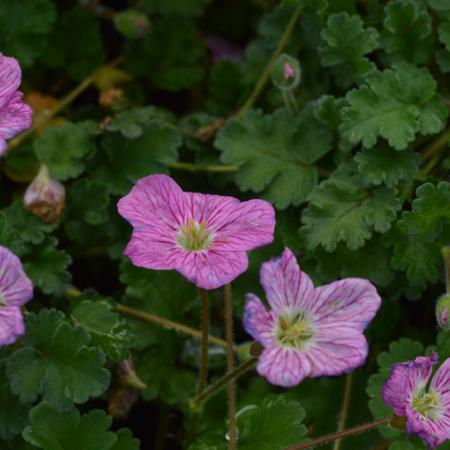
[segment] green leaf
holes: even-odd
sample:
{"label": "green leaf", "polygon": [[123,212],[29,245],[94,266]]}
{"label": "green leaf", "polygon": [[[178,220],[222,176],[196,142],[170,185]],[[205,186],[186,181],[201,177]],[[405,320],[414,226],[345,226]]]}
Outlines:
{"label": "green leaf", "polygon": [[34,147],[38,157],[42,163],[46,164],[49,168],[51,175],[60,180],[65,180],[79,176],[84,170],[85,165],[82,159],[91,153],[95,148],[91,135],[90,123],[85,122],[76,124],[74,123],[66,122],[61,128],[47,128],[41,136],[35,140]]}
{"label": "green leaf", "polygon": [[126,429],[122,429],[116,432],[117,440],[114,446],[109,450],[140,450],[140,444],[138,440],[134,438],[130,430]]}
{"label": "green leaf", "polygon": [[128,354],[129,348],[132,342],[131,336],[127,325],[125,321],[118,313],[114,312],[114,307],[110,302],[101,297],[91,299],[93,295],[84,295],[77,299],[77,303],[70,314],[75,323],[84,327],[90,334],[92,339],[91,344],[102,349],[112,361],[119,362],[126,359]]}
{"label": "green leaf", "polygon": [[40,288],[46,294],[63,294],[69,286],[72,276],[66,269],[71,264],[72,260],[71,256],[64,251],[56,248],[58,242],[55,237],[49,235],[43,243],[32,248],[31,253],[27,254],[24,260],[24,267],[26,272],[32,280],[34,284]]}
{"label": "green leaf", "polygon": [[446,11],[450,10],[450,0],[428,0],[428,3],[430,7],[438,11]]}
{"label": "green leaf", "polygon": [[312,115],[311,109],[307,109],[300,118],[294,118],[286,109],[280,109],[270,116],[264,115],[259,111],[251,110],[241,119],[234,118],[229,120],[216,139],[215,146],[222,151],[222,162],[239,166],[239,172],[235,175],[236,182],[241,190],[259,192],[264,191],[264,196],[282,210],[291,204],[298,205],[305,201],[307,197],[317,183],[317,169],[313,164],[331,149],[331,134],[329,130],[322,126],[318,122]]}
{"label": "green leaf", "polygon": [[445,46],[446,50],[450,50],[450,21],[446,21],[446,22],[441,23],[438,29],[440,43],[441,41]]}
{"label": "green leaf", "polygon": [[395,190],[382,187],[367,189],[359,179],[344,169],[336,172],[327,180],[323,181],[309,196],[310,203],[303,213],[302,218],[303,225],[300,231],[306,239],[308,248],[312,249],[321,245],[326,251],[331,252],[335,250],[338,242],[344,241],[349,249],[356,250],[364,245],[364,242],[372,237],[374,231],[384,233],[391,227],[391,223],[396,219],[397,213],[401,206]]}
{"label": "green leaf", "polygon": [[101,183],[95,180],[91,180],[84,179],[73,184],[68,190],[68,198],[67,205],[70,215],[75,217],[79,220],[92,225],[99,225],[105,222],[108,218],[108,207],[110,200],[107,187]]}
{"label": "green leaf", "polygon": [[118,438],[116,434],[108,430],[112,423],[112,418],[108,416],[102,411],[98,410],[94,410],[80,417],[79,411],[75,409],[62,413],[54,409],[51,404],[44,402],[32,409],[30,416],[31,425],[26,428],[23,432],[24,439],[39,448],[46,450],[109,450],[121,448],[115,446]]}
{"label": "green leaf", "polygon": [[37,245],[43,242],[47,234],[54,230],[57,225],[43,222],[35,216],[25,210],[21,201],[16,200],[9,206],[0,211],[0,244],[8,248],[15,253],[21,256],[30,251],[31,245]]}
{"label": "green leaf", "polygon": [[390,265],[391,252],[379,244],[378,239],[373,239],[357,250],[353,251],[349,249],[343,244],[339,244],[333,253],[326,252],[319,247],[315,252],[315,257],[318,264],[318,272],[329,281],[335,280],[340,278],[355,277],[365,278],[380,286],[386,286],[393,280],[395,275]]}
{"label": "green leaf", "polygon": [[145,126],[141,135],[135,139],[126,139],[115,133],[111,133],[105,136],[102,142],[103,146],[107,153],[107,161],[103,160],[98,175],[100,180],[107,185],[111,193],[121,195],[128,191],[137,179],[155,173],[168,173],[168,166],[178,160],[178,150],[183,142],[177,130],[172,127],[154,122]]}
{"label": "green leaf", "polygon": [[[391,365],[412,360],[419,356],[423,356],[424,352],[424,347],[422,343],[408,339],[403,338],[398,341],[392,342],[389,346],[389,351],[379,354],[377,359],[379,367],[378,373],[373,375],[369,378],[366,391],[370,398],[369,407],[375,419],[388,416],[393,413],[391,407],[385,404],[381,397],[381,390],[390,373]],[[404,433],[389,427],[384,427],[380,430],[385,437],[391,440],[402,436]]]}
{"label": "green leaf", "polygon": [[[269,395],[257,404],[245,405],[238,413],[239,444],[239,448],[243,450],[282,450],[288,447],[305,442],[306,428],[302,423],[305,416],[305,412],[298,402],[281,395]],[[225,431],[211,433],[189,447],[189,450],[226,450],[227,446],[225,438]]]}
{"label": "green leaf", "polygon": [[107,389],[110,379],[109,371],[102,367],[106,359],[100,350],[90,346],[90,335],[82,326],[71,326],[65,319],[63,314],[55,310],[42,310],[39,315],[29,314],[26,318],[26,326],[27,332],[23,340],[23,347],[17,350],[9,357],[7,365],[7,375],[10,381],[12,390],[24,402],[34,402],[40,395],[44,400],[49,402],[59,411],[70,408],[72,403],[81,404],[86,402],[90,398],[99,396]]}
{"label": "green leaf", "polygon": [[432,20],[426,9],[421,3],[414,0],[396,0],[388,3],[385,8],[384,31],[381,36],[382,40],[382,44],[387,53],[399,59],[403,58],[418,64],[426,64],[432,56],[433,47],[429,38],[431,34],[432,28]]}
{"label": "green leaf", "polygon": [[0,442],[1,444],[1,439],[8,440],[21,432],[28,422],[28,412],[31,405],[24,404],[20,402],[17,396],[12,393],[7,379],[5,374],[3,361],[0,365],[0,404],[5,406],[0,409]]}
{"label": "green leaf", "polygon": [[343,122],[339,129],[342,135],[354,145],[361,142],[364,147],[371,148],[376,144],[379,137],[386,139],[391,146],[398,150],[405,149],[418,133],[425,135],[439,132],[444,126],[448,114],[441,100],[436,94],[436,83],[427,69],[413,66],[406,63],[400,63],[394,66],[394,70],[389,69],[368,76],[364,85],[348,92],[346,96],[349,106],[343,108],[341,112]]}
{"label": "green leaf", "polygon": [[85,8],[75,6],[60,17],[57,24],[50,37],[48,45],[44,53],[43,58],[46,64],[54,68],[62,68],[66,69],[69,76],[76,80],[81,80],[91,74],[95,69],[101,65],[104,60],[104,54],[102,40],[99,26],[99,22],[92,13]]}
{"label": "green leaf", "polygon": [[174,17],[160,19],[153,23],[151,32],[142,40],[130,40],[126,43],[125,52],[126,63],[130,72],[138,76],[147,76],[155,86],[160,89],[176,92],[189,87],[201,80],[204,72],[199,60],[205,55],[205,48],[198,31],[192,22]]}
{"label": "green leaf", "polygon": [[366,29],[363,26],[363,22],[359,16],[355,15],[351,16],[345,12],[330,15],[326,25],[321,34],[325,44],[320,50],[322,66],[327,67],[339,67],[341,77],[345,78],[348,75],[351,79],[344,84],[350,85],[353,80],[375,69],[375,65],[364,56],[378,48],[378,33],[374,28],[370,27]]}
{"label": "green leaf", "polygon": [[382,146],[369,149],[364,149],[355,155],[354,159],[358,166],[358,170],[362,177],[370,183],[374,185],[379,185],[383,183],[389,187],[393,187],[401,180],[409,180],[418,172],[420,163],[420,158],[419,154],[413,151],[407,150],[400,152],[396,152],[386,146]]}
{"label": "green leaf", "polygon": [[27,67],[31,65],[36,58],[40,56],[47,42],[52,26],[56,19],[56,9],[53,0],[21,0],[23,1],[0,2],[0,28],[2,31],[0,38],[0,45],[4,54],[16,57],[22,65]]}

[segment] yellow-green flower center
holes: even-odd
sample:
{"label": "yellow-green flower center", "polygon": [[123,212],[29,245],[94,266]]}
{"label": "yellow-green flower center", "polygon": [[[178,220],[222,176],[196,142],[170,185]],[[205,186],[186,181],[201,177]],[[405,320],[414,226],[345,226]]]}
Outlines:
{"label": "yellow-green flower center", "polygon": [[207,230],[207,225],[205,221],[198,223],[194,219],[190,219],[187,224],[181,226],[177,234],[177,242],[182,248],[190,252],[206,250],[211,244],[214,238],[213,233]]}
{"label": "yellow-green flower center", "polygon": [[284,346],[299,349],[303,349],[308,342],[312,339],[314,332],[305,316],[303,312],[293,314],[281,315],[278,322],[277,334],[278,342]]}
{"label": "yellow-green flower center", "polygon": [[413,396],[412,402],[412,406],[419,414],[432,420],[438,419],[442,411],[442,407],[439,395],[433,390],[427,393],[423,390],[421,390]]}

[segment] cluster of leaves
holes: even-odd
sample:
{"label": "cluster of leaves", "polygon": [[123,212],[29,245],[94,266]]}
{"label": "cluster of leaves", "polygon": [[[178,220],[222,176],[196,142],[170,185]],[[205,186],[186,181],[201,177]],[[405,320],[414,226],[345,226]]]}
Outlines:
{"label": "cluster of leaves", "polygon": [[[138,0],[132,6],[148,19],[148,29],[124,30],[115,26],[115,17],[129,7],[125,1],[25,0],[0,3],[0,51],[22,63],[25,100],[34,106],[35,124],[31,133],[10,149],[0,163],[0,243],[19,255],[36,291],[26,313],[26,334],[17,346],[0,350],[0,405],[0,443],[0,449],[131,450],[146,448],[226,449],[226,399],[221,393],[195,415],[188,405],[195,392],[199,353],[199,340],[119,314],[117,304],[199,328],[199,300],[195,289],[175,273],[152,273],[132,266],[122,253],[131,229],[117,214],[116,203],[139,178],[154,173],[169,173],[187,190],[270,200],[277,209],[277,234],[274,244],[252,253],[249,270],[234,283],[237,342],[249,341],[239,322],[245,292],[259,291],[259,265],[289,245],[317,283],[353,276],[371,279],[383,298],[383,308],[368,332],[371,351],[366,367],[355,374],[350,421],[358,422],[390,413],[378,396],[391,364],[436,348],[443,358],[450,355],[449,338],[435,333],[434,301],[445,289],[441,247],[450,242],[449,130],[447,74],[450,70],[450,3],[446,0],[340,0],[228,1],[196,0]],[[280,450],[303,441],[307,428],[319,434],[335,430],[343,388],[342,379],[306,381],[298,388],[281,393],[250,373],[238,385],[240,447],[244,449]],[[283,50],[301,62],[302,82],[292,94],[300,112],[289,110],[279,90],[268,82],[248,109],[242,107],[263,73],[287,28],[290,32]],[[46,223],[23,207],[22,195],[42,163],[66,188],[66,204],[58,222]],[[384,428],[379,436],[355,438],[344,445],[350,450],[373,447],[377,442],[388,441],[391,450],[414,450],[423,444]],[[122,383],[116,367],[131,356],[144,388],[138,392]],[[224,373],[224,349],[213,345],[210,349],[210,381]],[[211,293],[211,333],[220,336],[222,294]],[[228,41],[231,50],[212,46],[216,34]],[[288,27],[298,7],[299,21]],[[219,51],[229,56],[216,62]],[[363,386],[371,374],[366,394]]]}

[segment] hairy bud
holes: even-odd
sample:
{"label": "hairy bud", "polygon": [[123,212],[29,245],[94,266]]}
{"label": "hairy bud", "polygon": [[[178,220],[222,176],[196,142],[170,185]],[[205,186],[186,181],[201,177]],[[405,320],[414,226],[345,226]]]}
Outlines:
{"label": "hairy bud", "polygon": [[139,11],[131,9],[118,13],[115,17],[114,21],[116,29],[125,37],[134,39],[143,37],[147,34],[150,28],[150,22],[147,16],[143,13]]}
{"label": "hairy bud", "polygon": [[445,294],[438,299],[436,306],[436,319],[438,324],[442,329],[446,331],[450,330],[450,294]]}
{"label": "hairy bud", "polygon": [[59,220],[60,214],[64,206],[65,198],[65,187],[58,181],[51,178],[47,166],[41,165],[39,172],[27,189],[24,196],[23,201],[25,208],[45,222],[55,222]]}
{"label": "hairy bud", "polygon": [[291,90],[297,87],[301,80],[301,69],[300,64],[298,60],[286,54],[281,54],[278,58],[274,64],[272,70],[272,79],[275,86],[282,90]]}

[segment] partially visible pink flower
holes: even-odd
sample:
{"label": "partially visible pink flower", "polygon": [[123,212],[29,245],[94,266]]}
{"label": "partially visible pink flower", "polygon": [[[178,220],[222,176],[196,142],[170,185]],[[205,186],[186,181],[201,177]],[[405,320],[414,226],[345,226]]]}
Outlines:
{"label": "partially visible pink flower", "polygon": [[431,379],[432,369],[439,359],[437,354],[433,353],[431,357],[418,357],[413,361],[393,365],[388,379],[384,385],[382,392],[383,401],[392,407],[396,415],[406,417],[407,431],[420,437],[426,441],[429,449],[433,449],[445,441],[450,439],[450,357],[446,360]]}
{"label": "partially visible pink flower", "polygon": [[285,62],[284,67],[284,76],[286,80],[290,80],[289,79],[294,77],[295,76],[295,72],[293,68],[289,63]]}
{"label": "partially visible pink flower", "polygon": [[30,300],[33,295],[33,287],[31,281],[24,272],[19,258],[6,248],[0,245],[0,347],[14,343],[18,338],[24,334],[24,324],[22,314],[20,307]]}
{"label": "partially visible pink flower", "polygon": [[368,280],[356,278],[348,278],[315,288],[307,274],[301,271],[293,254],[289,249],[285,249],[281,257],[262,264],[260,279],[271,307],[268,311],[258,297],[248,293],[243,320],[246,331],[264,347],[257,366],[257,372],[273,384],[288,387],[296,385],[306,377],[330,376],[350,372],[365,362],[368,350],[368,346],[363,332],[380,307],[381,300],[375,288]]}
{"label": "partially visible pink flower", "polygon": [[211,53],[214,65],[223,60],[229,60],[238,63],[242,62],[244,55],[242,48],[235,44],[220,36],[216,35],[209,35],[207,38],[207,46]]}
{"label": "partially visible pink flower", "polygon": [[0,156],[4,153],[7,147],[6,140],[11,138],[20,132],[30,127],[32,120],[32,111],[30,107],[23,102],[23,94],[17,90],[21,82],[21,70],[19,64],[15,58],[3,56],[0,52]]}
{"label": "partially visible pink flower", "polygon": [[134,228],[131,240],[125,251],[125,255],[129,256],[134,265],[151,269],[162,270],[175,269],[200,288],[211,289],[217,288],[229,283],[248,268],[247,251],[272,242],[275,223],[275,215],[273,207],[267,202],[262,200],[252,200],[243,202],[231,197],[185,192],[167,175],[151,175],[138,181],[129,194],[121,199],[118,204],[118,211]]}

